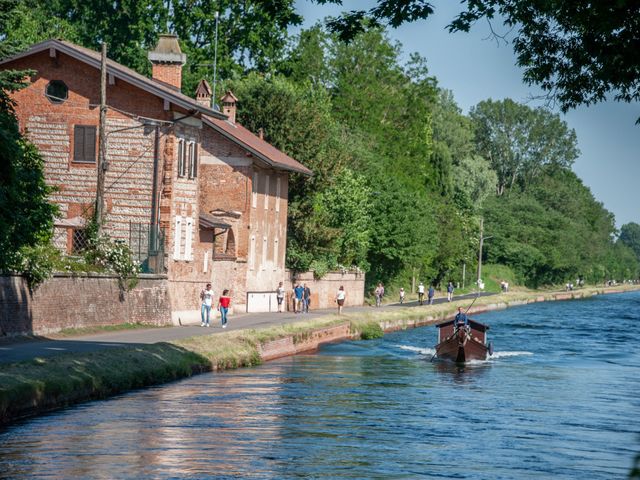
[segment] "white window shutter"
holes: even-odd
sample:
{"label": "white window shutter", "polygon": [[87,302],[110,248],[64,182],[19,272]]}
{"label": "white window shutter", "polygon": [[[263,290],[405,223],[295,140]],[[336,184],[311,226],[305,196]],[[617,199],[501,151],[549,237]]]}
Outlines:
{"label": "white window shutter", "polygon": [[253,172],[252,183],[252,207],[255,208],[257,207],[258,187],[258,182],[259,178],[257,172]]}
{"label": "white window shutter", "polygon": [[174,252],[173,256],[174,260],[180,260],[181,250],[182,225],[182,217],[176,215],[175,219],[174,240]]}
{"label": "white window shutter", "polygon": [[185,252],[184,259],[190,261],[188,260],[192,260],[192,251],[193,229],[193,217],[186,217],[186,229],[185,248]]}

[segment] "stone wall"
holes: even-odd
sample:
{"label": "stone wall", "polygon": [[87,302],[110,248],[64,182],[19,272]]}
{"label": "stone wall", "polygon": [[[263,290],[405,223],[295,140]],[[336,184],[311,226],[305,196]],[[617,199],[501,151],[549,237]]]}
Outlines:
{"label": "stone wall", "polygon": [[293,288],[298,283],[308,285],[311,291],[311,298],[310,309],[324,309],[337,307],[335,299],[339,287],[343,286],[346,292],[345,306],[360,306],[364,304],[364,286],[365,276],[363,272],[356,273],[352,272],[340,273],[342,272],[331,272],[327,274],[321,279],[314,279],[313,272],[298,273],[294,278],[289,271],[288,274],[284,286],[286,293],[287,304],[288,310],[293,310],[293,305],[291,299]]}
{"label": "stone wall", "polygon": [[66,328],[76,328],[115,325],[126,323],[144,323],[156,325],[171,325],[171,314],[168,284],[165,276],[141,275],[136,287],[128,292],[121,292],[116,277],[98,274],[78,276],[59,274],[41,284],[34,292],[30,293],[25,280],[19,276],[0,276],[0,337],[26,334],[43,335],[56,332]]}

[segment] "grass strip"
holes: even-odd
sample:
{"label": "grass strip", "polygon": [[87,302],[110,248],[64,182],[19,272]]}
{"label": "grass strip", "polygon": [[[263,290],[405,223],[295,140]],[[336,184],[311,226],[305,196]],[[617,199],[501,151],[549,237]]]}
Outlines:
{"label": "grass strip", "polygon": [[99,326],[72,328],[66,328],[52,334],[46,335],[50,338],[60,338],[75,337],[93,334],[120,331],[124,331],[141,329],[162,328],[170,327],[173,325],[158,325],[142,323],[123,323],[123,324]]}

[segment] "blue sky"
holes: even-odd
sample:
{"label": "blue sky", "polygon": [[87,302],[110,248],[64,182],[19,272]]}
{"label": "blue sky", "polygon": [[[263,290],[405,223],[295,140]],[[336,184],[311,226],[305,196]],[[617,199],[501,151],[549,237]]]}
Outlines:
{"label": "blue sky", "polygon": [[[508,97],[535,107],[544,102],[529,99],[541,93],[535,86],[529,87],[522,82],[522,70],[515,65],[516,60],[510,45],[499,44],[487,38],[490,32],[487,21],[481,21],[468,33],[448,33],[445,28],[459,11],[459,3],[454,1],[435,2],[435,14],[426,20],[404,25],[397,29],[389,29],[389,36],[402,44],[405,57],[416,51],[426,58],[430,73],[437,77],[440,87],[451,90],[464,112],[484,99],[491,98],[496,100]],[[579,147],[582,153],[575,163],[573,169],[609,211],[615,214],[617,227],[632,221],[640,224],[640,210],[633,198],[640,178],[640,125],[635,125],[635,121],[640,115],[640,105],[607,102],[589,107],[581,107],[560,116],[577,132]],[[296,7],[305,19],[305,28],[327,16],[336,16],[343,10],[367,8],[371,1],[343,0],[344,6],[327,5],[319,6],[307,0],[297,0]],[[494,29],[502,33],[507,29],[494,22]]]}

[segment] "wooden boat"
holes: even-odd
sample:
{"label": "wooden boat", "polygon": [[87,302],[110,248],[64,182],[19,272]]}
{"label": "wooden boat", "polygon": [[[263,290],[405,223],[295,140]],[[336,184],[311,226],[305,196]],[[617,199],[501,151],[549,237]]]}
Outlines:
{"label": "wooden boat", "polygon": [[487,332],[489,326],[468,318],[468,325],[455,328],[453,319],[435,326],[438,328],[438,344],[435,346],[437,358],[449,360],[458,363],[462,363],[474,360],[486,360],[493,352],[491,343],[487,343]]}

